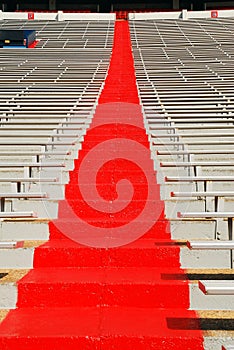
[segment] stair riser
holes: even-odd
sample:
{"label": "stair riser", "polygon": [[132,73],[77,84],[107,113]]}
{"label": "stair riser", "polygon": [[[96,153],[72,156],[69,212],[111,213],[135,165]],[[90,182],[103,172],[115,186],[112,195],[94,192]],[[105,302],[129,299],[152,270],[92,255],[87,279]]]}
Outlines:
{"label": "stair riser", "polygon": [[36,249],[34,257],[34,266],[37,267],[77,267],[90,266],[96,267],[103,266],[132,267],[136,266],[167,267],[175,267],[179,266],[179,249],[164,248],[154,249],[126,249],[109,252],[105,250],[94,249],[90,251],[90,248],[71,249],[71,248],[66,249],[46,248],[41,248]]}
{"label": "stair riser", "polygon": [[[67,219],[71,218],[71,212],[77,214],[78,217],[82,217],[85,221],[89,221],[91,225],[100,226],[100,223],[111,224],[114,226],[118,225],[122,225],[127,224],[134,219],[140,222],[147,222],[147,212],[145,216],[143,214],[140,216],[141,213],[144,213],[144,209],[147,201],[130,201],[130,203],[127,201],[122,201],[121,203],[117,201],[121,208],[121,210],[115,209],[114,204],[106,202],[105,204],[108,210],[102,210],[102,206],[98,204],[98,199],[94,200],[89,203],[82,201],[61,202],[59,206],[58,213],[58,217],[62,217],[63,219]],[[153,201],[148,201],[147,203],[151,210],[155,212],[155,221],[157,221],[159,215],[161,215],[164,211],[164,207],[162,202],[158,200]],[[100,211],[98,210],[100,207]]]}
{"label": "stair riser", "polygon": [[[81,283],[59,284],[35,284],[19,283],[19,292],[18,307],[47,307],[56,306],[60,307],[75,306],[95,306],[99,305],[141,307],[174,308],[189,308],[188,288],[186,283],[179,285],[175,282],[174,286],[170,285],[128,284],[124,284],[104,285],[96,283]],[[173,293],[173,299],[167,296]]]}
{"label": "stair riser", "polygon": [[[103,198],[109,198],[110,195],[114,198],[112,199],[117,199],[116,183],[112,183],[108,182],[110,183],[99,184],[95,184],[95,187],[100,195],[103,195]],[[137,184],[137,185],[134,189],[134,197],[138,199],[139,200],[144,200],[143,195],[146,195],[146,199],[148,194],[148,189],[145,184]],[[66,186],[66,198],[69,198],[69,200],[76,200],[75,194],[81,193],[79,192],[78,192],[81,188],[78,188],[78,184],[70,184]],[[83,191],[84,189],[86,193],[91,190],[90,189],[90,185],[91,184],[82,186],[82,189]],[[97,199],[98,198],[94,197],[93,200]],[[133,186],[136,185],[134,181]],[[158,192],[158,199],[159,197],[159,190]]]}
{"label": "stair riser", "polygon": [[230,268],[230,252],[226,251],[190,251],[186,248],[181,249],[180,255],[178,257],[177,253],[171,255],[169,252],[159,253],[154,250],[149,250],[142,252],[137,251],[134,253],[131,249],[130,253],[126,251],[121,254],[117,254],[110,256],[101,253],[94,250],[90,251],[89,248],[85,249],[66,249],[62,250],[54,248],[53,249],[37,248],[34,254],[34,249],[30,248],[20,248],[16,249],[0,249],[0,269],[7,269],[11,268],[22,269],[33,268],[33,260],[35,267],[98,267],[102,266],[125,267],[139,267],[143,266],[156,267],[177,267],[188,268]]}
{"label": "stair riser", "polygon": [[[96,306],[102,304],[112,306],[116,305],[121,306],[127,306],[175,308],[183,307],[195,310],[234,310],[234,296],[228,295],[213,296],[204,295],[198,287],[196,283],[189,283],[189,299],[188,298],[187,287],[181,286],[176,286],[176,281],[173,287],[173,299],[167,300],[166,295],[168,296],[171,286],[147,285],[130,285],[122,284],[102,285],[97,283],[63,284],[52,284],[48,286],[48,284],[36,284],[19,283],[18,287],[12,283],[0,285],[0,298],[1,302],[0,309],[15,309],[17,304],[18,307],[27,307],[32,306],[37,307],[64,306]],[[189,300],[191,305],[188,306]]]}
{"label": "stair riser", "polygon": [[[170,224],[168,221],[164,220],[158,220],[142,237],[151,239],[154,238],[154,240],[156,235],[158,239],[169,239],[171,238],[170,231]],[[54,221],[54,223],[50,223],[51,227],[50,234],[50,239],[60,239],[65,237],[59,229],[60,229],[60,221],[58,220],[59,221]],[[72,227],[76,227],[75,226],[74,222],[73,222],[68,219],[67,222],[63,219],[63,226],[65,221],[68,226],[72,224]],[[98,226],[100,227],[102,222],[98,220]]]}

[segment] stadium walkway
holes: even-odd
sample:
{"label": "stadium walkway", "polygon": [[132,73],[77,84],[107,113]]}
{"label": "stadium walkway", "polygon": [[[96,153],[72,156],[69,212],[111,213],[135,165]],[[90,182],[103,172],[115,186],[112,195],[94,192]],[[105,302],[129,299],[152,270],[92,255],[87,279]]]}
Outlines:
{"label": "stadium walkway", "polygon": [[169,223],[164,219],[163,205],[159,197],[159,188],[156,183],[147,136],[145,132],[136,86],[128,23],[127,21],[116,21],[113,51],[108,76],[91,127],[88,131],[74,169],[70,175],[70,181],[66,188],[66,200],[60,202],[58,219],[50,223],[50,240],[35,250],[34,269],[18,282],[19,293],[17,309],[10,311],[0,328],[0,350],[40,350],[44,349],[59,350],[97,349],[140,350],[157,349],[192,350],[203,349],[203,339],[198,324],[195,312],[189,310],[189,294],[188,283],[185,276],[179,280],[163,279],[162,274],[183,274],[179,263],[180,248],[170,240]]}

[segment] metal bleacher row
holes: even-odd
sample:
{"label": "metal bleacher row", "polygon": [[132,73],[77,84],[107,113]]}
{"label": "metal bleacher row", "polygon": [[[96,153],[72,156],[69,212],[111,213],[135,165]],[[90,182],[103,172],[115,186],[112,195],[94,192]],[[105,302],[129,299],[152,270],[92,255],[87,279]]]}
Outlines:
{"label": "metal bleacher row", "polygon": [[[197,294],[200,301],[197,305],[192,301],[192,308],[222,310],[227,309],[233,314],[234,306],[233,254],[234,244],[233,231],[234,209],[234,78],[233,74],[234,60],[233,38],[234,34],[234,18],[213,20],[205,19],[184,21],[180,20],[163,20],[131,21],[130,25],[138,89],[141,103],[143,107],[145,126],[149,136],[152,157],[157,175],[157,179],[161,186],[161,196],[165,203],[166,218],[170,218],[172,237],[186,245],[182,249],[181,261],[185,268],[196,268],[196,286],[192,287],[201,289]],[[213,343],[208,341],[208,349],[216,349]],[[227,340],[234,339],[233,331]],[[186,250],[186,246],[190,249],[190,254]]]}
{"label": "metal bleacher row", "polygon": [[[1,268],[28,268],[32,262],[23,257],[23,250],[19,253],[6,251],[7,241],[35,240],[43,240],[48,238],[47,220],[57,217],[58,205],[58,200],[63,198],[65,184],[69,177],[69,171],[73,166],[73,159],[77,157],[84,134],[91,121],[107,72],[111,53],[114,27],[114,21],[65,21],[60,23],[51,21],[29,21],[5,20],[0,23],[0,29],[32,28],[36,29],[38,42],[36,49],[15,49],[1,50],[0,57],[0,189],[1,210],[0,215],[0,252]],[[14,255],[21,254],[20,262]]]}

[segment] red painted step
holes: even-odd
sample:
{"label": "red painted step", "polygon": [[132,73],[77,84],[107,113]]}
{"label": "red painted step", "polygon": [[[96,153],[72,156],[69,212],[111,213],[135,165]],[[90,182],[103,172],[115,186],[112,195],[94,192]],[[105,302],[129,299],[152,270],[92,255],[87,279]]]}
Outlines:
{"label": "red painted step", "polygon": [[[194,318],[194,313],[183,309],[169,310],[164,310],[149,308],[102,307],[70,308],[57,307],[59,308],[39,308],[31,310],[28,308],[22,308],[11,313],[1,326],[1,331],[0,346],[1,350],[13,350],[17,349],[28,350],[34,349],[73,350],[94,349],[111,350],[130,350],[134,349],[145,350],[153,350],[158,349],[162,350],[175,349],[197,350],[201,349],[202,339],[198,330],[191,330],[191,324],[197,329],[198,324]],[[184,320],[183,329],[176,330],[174,327],[177,317],[183,313]],[[11,324],[11,332],[9,336],[9,324]],[[168,327],[172,322],[173,328]]]}
{"label": "red painted step", "polygon": [[178,246],[167,245],[165,241],[163,245],[157,245],[156,240],[154,239],[143,239],[143,238],[130,244],[117,248],[108,249],[104,248],[91,248],[69,240],[51,240],[35,250],[34,261],[34,267],[41,267],[99,267],[97,266],[105,267],[109,266],[122,267],[137,267],[141,266],[156,267],[180,267],[179,258],[179,254],[180,252]]}
{"label": "red painted step", "polygon": [[[162,212],[162,214],[158,220],[149,230],[145,232],[143,238],[147,239],[148,238],[152,239],[151,238],[159,240],[166,239],[167,241],[170,240],[170,225],[168,221],[164,219],[164,216]],[[59,220],[55,220],[49,224],[50,228],[50,237],[52,240],[55,239],[67,239],[67,237],[62,233],[64,232],[60,229],[64,226],[69,227],[69,226],[75,228],[76,226],[74,222],[69,220],[63,219],[57,219]]]}
{"label": "red painted step", "polygon": [[[146,307],[161,308],[189,308],[189,296],[187,290],[187,282],[182,280],[177,281],[171,280],[161,280],[160,273],[161,269],[145,267],[121,268],[108,268],[99,267],[95,268],[48,268],[46,275],[44,269],[39,269],[33,270],[18,283],[19,290],[18,307],[26,307],[29,305],[33,307],[67,307],[107,305],[112,306]],[[168,290],[173,290],[173,298],[168,298],[167,293]]]}

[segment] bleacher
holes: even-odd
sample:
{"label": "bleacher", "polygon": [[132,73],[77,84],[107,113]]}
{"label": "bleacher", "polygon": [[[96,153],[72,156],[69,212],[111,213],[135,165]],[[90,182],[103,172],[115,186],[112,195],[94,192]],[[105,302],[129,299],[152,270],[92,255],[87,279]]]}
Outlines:
{"label": "bleacher", "polygon": [[[48,238],[48,229],[44,232],[46,222],[51,219],[57,217],[58,200],[63,198],[65,184],[68,180],[68,174],[73,165],[73,159],[77,157],[85,133],[90,124],[107,72],[111,51],[114,26],[113,22],[92,22],[84,21],[56,23],[45,21],[5,21],[0,23],[3,29],[32,28],[37,29],[37,38],[39,42],[36,49],[21,50],[15,49],[1,51],[0,56],[1,75],[0,84],[1,106],[0,105],[1,121],[0,146],[1,231],[1,240],[42,240]],[[11,267],[29,268],[27,260],[22,259],[20,264],[12,262]],[[1,258],[1,268],[8,268],[8,261]],[[14,217],[17,221],[17,231],[10,228],[15,226]]]}
{"label": "bleacher", "polygon": [[[202,309],[213,310],[234,310],[233,252],[234,244],[233,230],[234,210],[233,187],[234,155],[234,132],[233,47],[231,38],[233,34],[233,19],[229,18],[217,21],[200,19],[187,21],[175,20],[164,20],[130,21],[131,34],[136,71],[136,78],[145,120],[145,125],[151,145],[151,154],[157,174],[157,180],[161,185],[161,197],[165,202],[166,217],[170,220],[172,237],[184,243],[181,250],[181,263],[184,268],[194,269],[197,281],[191,284],[191,307],[196,310]],[[221,349],[208,334],[205,343],[208,349]],[[222,336],[222,324],[212,333],[217,339]],[[226,332],[227,340],[233,338],[233,327]],[[219,317],[225,317],[225,313],[220,312]]]}
{"label": "bleacher", "polygon": [[[184,21],[180,20],[164,20],[130,21],[130,28],[138,91],[156,174],[155,182],[160,184],[161,199],[165,202],[165,216],[169,221],[173,244],[180,247],[180,263],[189,281],[190,309],[197,312],[204,335],[204,349],[209,350],[232,350],[234,301],[233,261],[234,239],[233,235],[234,205],[234,127],[233,48],[232,41],[234,20],[230,18],[216,21],[201,19]],[[84,138],[93,118],[107,75],[112,49],[114,30],[114,21],[42,21],[6,20],[0,22],[0,29],[36,29],[38,42],[35,49],[22,50],[18,49],[0,50],[0,207],[0,273],[3,277],[0,287],[0,309],[16,309],[17,303],[17,281],[33,268],[34,250],[49,238],[48,222],[58,217],[58,202],[64,199],[65,186],[69,180],[69,172],[74,168],[74,159],[78,159]],[[127,13],[118,13],[120,19],[126,19]],[[6,311],[1,310],[0,320],[5,317]],[[171,279],[167,272],[164,279]],[[179,274],[178,280],[184,277]]]}

